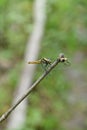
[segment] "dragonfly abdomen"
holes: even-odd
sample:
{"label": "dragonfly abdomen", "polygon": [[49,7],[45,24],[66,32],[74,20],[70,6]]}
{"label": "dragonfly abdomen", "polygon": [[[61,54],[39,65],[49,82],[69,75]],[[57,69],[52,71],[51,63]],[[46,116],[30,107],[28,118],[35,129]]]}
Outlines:
{"label": "dragonfly abdomen", "polygon": [[28,64],[40,64],[42,62],[40,61],[29,61]]}

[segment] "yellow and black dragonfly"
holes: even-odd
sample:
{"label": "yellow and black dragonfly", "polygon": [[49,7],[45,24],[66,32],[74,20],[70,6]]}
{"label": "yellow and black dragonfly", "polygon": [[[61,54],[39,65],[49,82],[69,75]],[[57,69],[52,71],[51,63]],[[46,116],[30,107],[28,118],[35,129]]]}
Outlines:
{"label": "yellow and black dragonfly", "polygon": [[50,63],[52,63],[50,59],[44,58],[39,59],[41,60],[33,61],[29,61],[28,64],[41,64],[45,71],[46,71],[47,66],[50,65],[52,64]]}

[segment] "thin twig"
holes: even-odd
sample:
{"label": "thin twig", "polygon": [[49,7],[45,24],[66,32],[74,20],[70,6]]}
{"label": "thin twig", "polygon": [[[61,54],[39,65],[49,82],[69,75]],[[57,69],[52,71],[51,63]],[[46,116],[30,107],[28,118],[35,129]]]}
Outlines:
{"label": "thin twig", "polygon": [[62,53],[60,56],[59,54],[59,56],[47,70],[42,74],[39,78],[27,91],[17,102],[17,103],[13,105],[9,110],[8,108],[8,111],[3,114],[0,118],[0,122],[4,121],[16,107],[27,97],[38,84],[47,76],[50,72],[58,63],[67,61],[67,58],[64,57]]}

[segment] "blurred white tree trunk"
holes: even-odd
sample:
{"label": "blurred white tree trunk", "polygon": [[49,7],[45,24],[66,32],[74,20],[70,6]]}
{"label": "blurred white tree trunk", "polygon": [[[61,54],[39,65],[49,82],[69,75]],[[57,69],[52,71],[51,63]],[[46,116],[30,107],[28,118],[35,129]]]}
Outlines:
{"label": "blurred white tree trunk", "polygon": [[[46,17],[45,10],[46,10],[45,8],[46,4],[46,0],[35,0],[33,9],[34,11],[34,26],[33,31],[30,38],[29,39],[27,43],[26,52],[25,51],[24,63],[25,61],[24,67],[20,80],[19,84],[16,91],[15,90],[15,95],[13,100],[13,104],[15,104],[17,101],[30,86],[32,82],[33,75],[35,71],[35,65],[29,65],[26,63],[30,60],[36,60],[38,56],[40,48],[40,45],[41,39],[43,35],[44,30],[45,26],[44,28]],[[27,103],[27,99],[23,101],[12,113],[9,118],[7,125],[7,129],[11,129],[11,130],[19,128],[23,125],[26,118],[26,111]]]}

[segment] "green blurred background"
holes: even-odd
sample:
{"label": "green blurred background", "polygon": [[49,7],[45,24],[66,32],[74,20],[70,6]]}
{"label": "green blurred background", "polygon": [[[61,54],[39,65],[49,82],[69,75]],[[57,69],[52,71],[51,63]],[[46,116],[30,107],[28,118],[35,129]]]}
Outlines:
{"label": "green blurred background", "polygon": [[[40,53],[39,57],[47,57],[53,60],[55,60],[59,53],[62,52],[68,57],[71,62],[71,66],[69,67],[61,64],[57,66],[43,82],[39,84],[37,88],[29,97],[29,110],[27,107],[27,116],[25,124],[23,130],[69,130],[67,129],[74,130],[87,130],[87,94],[86,96],[87,88],[86,89],[87,81],[87,39],[87,0],[48,0],[46,6],[46,13],[47,17],[46,22],[45,32],[42,40]],[[32,31],[33,27],[33,6],[34,0],[0,0],[0,115],[8,110],[12,101],[12,97],[15,89],[18,83],[23,66],[24,62],[24,54],[28,38]],[[36,71],[34,78],[34,82],[42,72],[41,68],[38,65]],[[6,121],[1,125],[0,130],[4,130],[6,125]],[[72,124],[77,126],[72,129]],[[80,121],[77,119],[81,119]]]}

